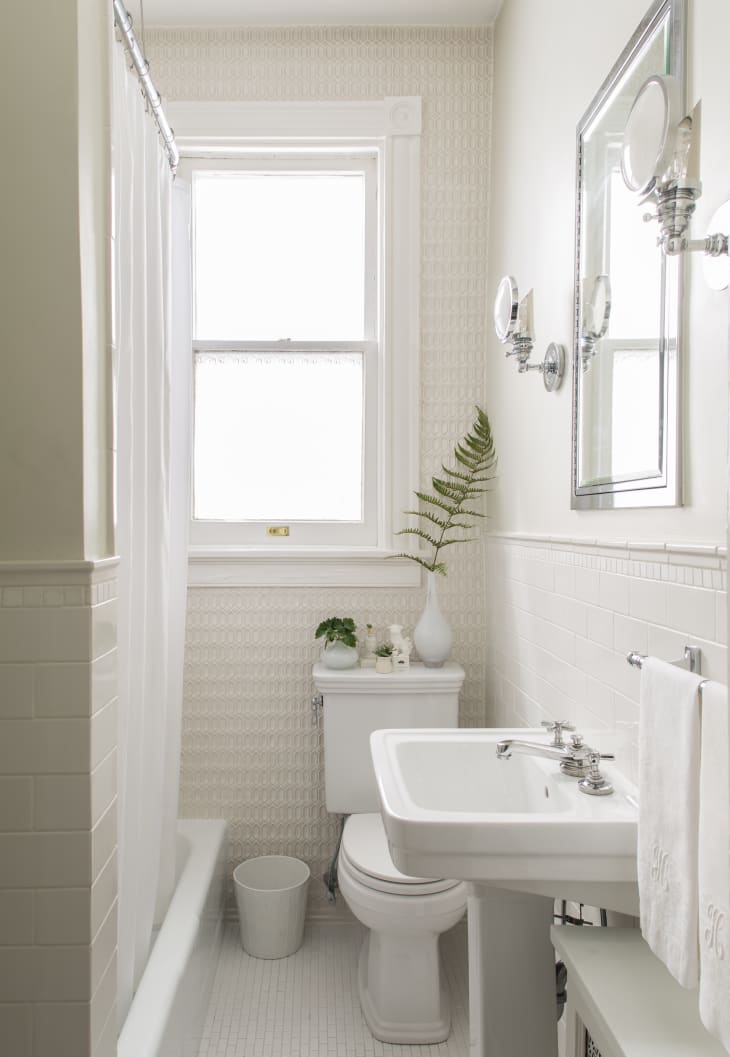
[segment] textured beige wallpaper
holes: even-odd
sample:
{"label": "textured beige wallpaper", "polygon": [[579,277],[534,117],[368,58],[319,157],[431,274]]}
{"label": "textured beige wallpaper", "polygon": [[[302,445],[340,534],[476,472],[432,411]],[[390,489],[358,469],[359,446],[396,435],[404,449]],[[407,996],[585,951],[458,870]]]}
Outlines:
{"label": "textured beige wallpaper", "polygon": [[[147,49],[156,83],[167,98],[185,100],[367,100],[392,95],[419,95],[423,98],[422,176],[421,387],[421,460],[423,481],[436,471],[472,419],[475,402],[489,410],[484,368],[492,53],[491,29],[419,28],[295,28],[281,29],[156,31],[147,33]],[[334,849],[337,825],[324,808],[320,732],[310,724],[311,666],[317,656],[313,633],[318,621],[335,613],[374,623],[381,634],[395,620],[411,628],[424,602],[424,589],[197,588],[190,590],[186,663],[181,812],[187,816],[227,818],[230,824],[231,862],[259,854],[288,853],[305,859],[319,879]],[[483,546],[471,544],[450,555],[449,577],[440,583],[442,603],[454,629],[453,657],[465,666],[467,677],[462,699],[462,723],[477,726],[485,720],[486,599]],[[314,884],[311,910],[329,912],[321,885]]]}

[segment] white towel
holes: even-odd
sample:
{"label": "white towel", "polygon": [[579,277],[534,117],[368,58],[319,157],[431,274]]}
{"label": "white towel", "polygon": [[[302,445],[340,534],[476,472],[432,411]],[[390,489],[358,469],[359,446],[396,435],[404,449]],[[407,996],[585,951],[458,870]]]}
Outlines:
{"label": "white towel", "polygon": [[730,1051],[730,822],[730,774],[728,740],[728,689],[717,682],[706,682],[702,690],[701,720],[702,724],[701,749],[699,828],[699,882],[700,1014],[704,1026]]}
{"label": "white towel", "polygon": [[639,727],[639,811],[637,856],[641,931],[651,950],[659,957],[682,986],[695,987],[698,979],[698,883],[697,874],[700,724],[698,689],[701,680],[698,676],[653,658],[647,658],[642,666]]}

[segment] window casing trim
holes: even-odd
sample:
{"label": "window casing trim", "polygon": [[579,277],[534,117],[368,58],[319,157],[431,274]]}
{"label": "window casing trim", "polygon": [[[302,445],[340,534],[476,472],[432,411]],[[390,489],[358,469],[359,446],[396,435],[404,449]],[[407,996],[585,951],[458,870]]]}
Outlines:
{"label": "window casing trim", "polygon": [[394,534],[408,522],[403,512],[412,504],[412,493],[418,486],[419,420],[420,162],[421,98],[397,97],[370,102],[256,103],[170,103],[169,114],[184,158],[234,158],[237,154],[305,150],[377,150],[380,155],[378,195],[381,248],[379,303],[382,307],[379,329],[381,356],[378,399],[384,417],[377,436],[379,466],[377,543],[365,548],[331,547],[290,548],[283,564],[283,548],[215,547],[199,543],[190,548],[191,583],[361,583],[364,561],[368,585],[413,585],[421,581],[415,563],[384,558],[400,549]]}

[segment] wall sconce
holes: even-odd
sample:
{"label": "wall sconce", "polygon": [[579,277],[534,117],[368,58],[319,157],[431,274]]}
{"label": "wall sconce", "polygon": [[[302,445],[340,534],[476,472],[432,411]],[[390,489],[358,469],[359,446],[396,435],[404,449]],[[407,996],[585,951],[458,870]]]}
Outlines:
{"label": "wall sconce", "polygon": [[688,237],[687,230],[702,189],[699,173],[699,105],[691,115],[682,115],[679,84],[674,76],[655,74],[647,79],[636,96],[625,127],[621,156],[621,172],[627,187],[655,205],[656,215],[646,214],[644,220],[658,219],[660,229],[659,244],[666,255],[700,251],[706,255],[708,265],[713,259],[717,262],[705,271],[712,288],[724,289],[730,277],[730,260],[728,256],[728,232],[730,228],[730,203],[726,203],[713,216],[710,225],[718,230],[702,239],[693,240]]}
{"label": "wall sconce", "polygon": [[595,280],[590,296],[583,300],[581,323],[580,352],[583,373],[588,370],[596,353],[596,345],[606,333],[609,325],[611,306],[611,287],[608,275],[598,275]]}
{"label": "wall sconce", "polygon": [[519,374],[537,370],[542,373],[544,385],[547,391],[552,392],[559,388],[563,377],[565,355],[563,346],[552,342],[548,347],[542,363],[528,363],[534,344],[533,312],[532,310],[533,296],[531,289],[520,302],[516,282],[512,276],[504,276],[498,285],[494,306],[494,324],[497,337],[504,344],[510,344],[512,349],[506,351],[506,356],[517,356]]}

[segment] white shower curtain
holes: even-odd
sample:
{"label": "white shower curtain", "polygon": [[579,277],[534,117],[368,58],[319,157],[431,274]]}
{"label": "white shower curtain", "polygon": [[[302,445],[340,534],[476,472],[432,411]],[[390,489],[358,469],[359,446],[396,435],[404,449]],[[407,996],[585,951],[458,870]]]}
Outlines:
{"label": "white shower curtain", "polygon": [[172,305],[171,238],[177,191],[152,118],[146,113],[136,77],[127,68],[122,47],[113,48],[114,329],[117,365],[117,549],[119,554],[118,669],[119,715],[118,746],[118,848],[119,852],[118,959],[118,1021],[122,1025],[147,958],[154,923],[162,918],[175,883],[175,825],[177,820],[188,526],[187,408],[190,355],[183,342],[188,309]]}

